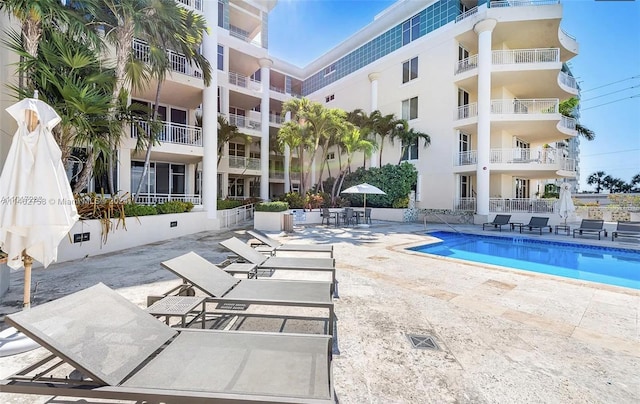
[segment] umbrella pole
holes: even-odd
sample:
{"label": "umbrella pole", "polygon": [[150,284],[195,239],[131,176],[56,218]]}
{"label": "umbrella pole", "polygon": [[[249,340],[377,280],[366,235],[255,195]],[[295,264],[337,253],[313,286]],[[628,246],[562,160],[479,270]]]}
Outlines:
{"label": "umbrella pole", "polygon": [[30,309],[30,301],[31,279],[31,273],[33,260],[30,256],[26,254],[26,251],[23,251],[23,258],[22,256],[25,271],[24,278],[24,292],[23,309]]}

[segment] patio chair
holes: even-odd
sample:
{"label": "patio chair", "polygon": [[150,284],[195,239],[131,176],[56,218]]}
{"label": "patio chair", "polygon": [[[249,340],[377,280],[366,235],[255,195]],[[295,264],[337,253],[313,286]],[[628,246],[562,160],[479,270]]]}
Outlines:
{"label": "patio chair", "polygon": [[335,290],[335,258],[329,258],[286,257],[270,256],[266,256],[260,252],[254,249],[236,237],[233,237],[218,243],[222,246],[230,251],[238,257],[237,261],[245,261],[256,265],[256,270],[270,270],[268,271],[281,270],[314,271],[327,272],[331,272],[331,280]]}
{"label": "patio chair", "polygon": [[303,252],[328,253],[332,259],[333,257],[333,245],[305,244],[284,244],[270,237],[266,234],[258,230],[247,230],[248,233],[260,242],[269,247],[271,252],[275,255],[279,252]]}
{"label": "patio chair", "polygon": [[628,238],[640,238],[640,222],[634,222],[628,221],[626,222],[620,221],[617,222],[616,230],[612,232],[612,241],[619,237]]}
{"label": "patio chair", "polygon": [[483,223],[483,230],[485,230],[485,226],[492,226],[495,230],[495,228],[499,229],[500,232],[502,227],[503,226],[511,224],[509,223],[512,215],[501,214],[497,214],[493,220],[492,222]]}
{"label": "patio chair", "polygon": [[545,217],[531,217],[529,223],[525,224],[515,224],[515,226],[519,227],[519,232],[522,233],[523,228],[530,231],[539,230],[541,236],[543,229],[548,228],[550,233],[553,229],[548,224],[549,218]]}
{"label": "patio chair", "polygon": [[183,329],[169,327],[103,284],[98,285],[33,308],[6,316],[5,320],[48,350],[51,354],[0,382],[0,392],[53,396],[171,403],[256,402],[319,402],[334,403],[336,399],[332,379],[331,336],[318,335]]}
{"label": "patio chair", "polygon": [[371,217],[372,208],[365,208],[364,216],[364,220],[365,224],[372,224]]}
{"label": "patio chair", "polygon": [[[208,301],[218,303],[267,305],[282,306],[313,307],[324,308],[329,311],[328,322],[329,335],[333,335],[334,311],[332,296],[332,284],[328,282],[315,281],[248,279],[240,279],[235,277],[194,252],[190,252],[163,262],[161,266],[183,279],[183,284],[169,291],[165,296],[178,291],[183,292],[190,288],[196,288],[208,295]],[[155,300],[155,296],[150,298]]]}
{"label": "patio chair", "polygon": [[342,217],[342,221],[345,226],[347,226],[351,224],[357,224],[357,215],[353,208],[345,208],[341,215]]}
{"label": "patio chair", "polygon": [[325,220],[327,225],[331,225],[332,220],[333,221],[337,227],[339,218],[338,216],[339,212],[333,212],[328,209],[330,208],[323,208],[322,215],[322,220],[321,224],[325,224]]}
{"label": "patio chair", "polygon": [[577,233],[581,236],[584,234],[597,234],[599,241],[601,238],[601,233],[604,233],[604,236],[607,237],[607,231],[603,228],[604,224],[604,220],[598,219],[583,219],[581,222],[580,227],[573,230],[572,236],[575,238]]}

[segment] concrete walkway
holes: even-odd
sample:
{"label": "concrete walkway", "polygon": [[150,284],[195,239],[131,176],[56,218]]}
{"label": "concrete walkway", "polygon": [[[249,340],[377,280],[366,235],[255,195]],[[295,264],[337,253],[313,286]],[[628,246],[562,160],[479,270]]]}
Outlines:
{"label": "concrete walkway", "polygon": [[[335,300],[340,354],[334,357],[333,370],[337,395],[343,403],[640,403],[640,291],[486,265],[475,265],[405,251],[406,246],[423,244],[430,240],[422,224],[383,223],[367,228],[337,228],[330,226],[297,227],[291,235],[278,235],[282,241],[293,243],[332,243],[335,247],[340,298]],[[34,306],[102,282],[144,308],[146,296],[164,292],[181,282],[158,264],[162,261],[192,250],[215,262],[221,262],[227,254],[217,245],[218,241],[234,235],[248,240],[243,228],[231,231],[203,233],[120,252],[33,270]],[[22,299],[22,272],[12,273],[11,289],[0,305],[1,316],[19,310]],[[28,353],[0,359],[0,378],[6,377],[45,353],[42,348]],[[1,403],[40,403],[87,402],[83,400],[0,394]],[[639,249],[640,244],[570,238],[546,233],[542,238]],[[439,350],[414,349],[407,334],[432,337]],[[455,226],[460,231],[482,232],[480,226]],[[293,277],[291,273],[275,273],[279,277]],[[429,225],[429,230],[444,227]]]}

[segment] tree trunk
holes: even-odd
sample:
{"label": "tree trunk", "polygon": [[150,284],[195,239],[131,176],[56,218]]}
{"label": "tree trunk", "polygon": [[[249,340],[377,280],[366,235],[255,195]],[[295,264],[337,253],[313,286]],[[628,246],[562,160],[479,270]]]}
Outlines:
{"label": "tree trunk", "polygon": [[[150,160],[152,148],[155,142],[156,137],[155,132],[155,124],[151,129],[148,134],[149,138],[146,140],[148,141],[143,168],[139,183],[134,195],[134,202],[137,202],[139,199],[139,194],[145,179],[148,174],[149,169],[150,165]],[[158,116],[159,103],[162,81],[158,79],[158,82],[156,90],[154,109],[153,110],[152,117],[154,124]]]}
{"label": "tree trunk", "polygon": [[95,157],[94,154],[93,149],[89,148],[88,147],[86,160],[75,184],[73,188],[73,193],[76,194],[81,193],[84,188],[88,187],[89,180],[91,179],[93,173],[94,161]]}

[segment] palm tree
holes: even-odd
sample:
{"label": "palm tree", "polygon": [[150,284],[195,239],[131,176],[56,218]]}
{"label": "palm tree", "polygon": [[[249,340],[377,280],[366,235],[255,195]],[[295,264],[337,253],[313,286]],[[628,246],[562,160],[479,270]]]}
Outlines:
{"label": "palm tree", "polygon": [[[203,16],[179,6],[174,2],[161,2],[158,7],[169,7],[158,11],[154,16],[159,20],[151,26],[154,31],[150,33],[151,43],[149,54],[149,62],[151,66],[151,76],[155,78],[157,82],[154,106],[152,116],[153,121],[157,121],[161,90],[167,73],[172,70],[172,61],[169,56],[169,51],[177,51],[190,64],[196,65],[202,72],[205,85],[209,86],[212,76],[211,67],[207,59],[198,52],[198,48],[202,42],[204,34],[207,30],[207,24]],[[156,136],[162,125],[152,125],[153,130],[149,131],[146,141],[146,149],[144,165],[140,180],[134,194],[134,199],[136,202],[149,170],[152,146],[157,142]]]}
{"label": "palm tree", "polygon": [[634,175],[631,180],[632,191],[635,192],[640,192],[640,173],[635,175]]}
{"label": "palm tree", "polygon": [[[78,40],[77,35],[69,31],[62,31],[50,25],[44,25],[41,34],[42,39],[35,59],[28,54],[19,33],[15,32],[11,33],[7,42],[8,48],[21,57],[21,62],[18,66],[18,72],[30,71],[34,73],[32,84],[38,88],[43,98],[57,111],[61,118],[61,123],[53,129],[53,134],[62,152],[62,163],[67,165],[74,149],[79,147],[85,148],[87,152],[82,162],[82,169],[74,185],[74,192],[79,192],[85,188],[91,176],[96,155],[107,153],[108,149],[106,140],[109,129],[108,112],[110,108],[111,90],[114,79],[113,71],[105,68],[96,49],[84,41]],[[20,98],[29,96],[30,89],[10,86]]]}
{"label": "palm tree", "polygon": [[576,130],[579,136],[583,136],[586,140],[590,141],[595,139],[595,133],[588,128],[581,125],[578,121],[577,113],[579,104],[579,99],[575,97],[560,102],[559,107],[559,111],[561,115],[575,119],[576,123]]}
{"label": "palm tree", "polygon": [[587,179],[587,184],[591,185],[595,185],[596,189],[595,191],[596,193],[600,193],[604,186],[604,182],[606,177],[606,175],[604,171],[599,171],[592,173]]}
{"label": "palm tree", "polygon": [[[33,58],[37,57],[39,44],[40,44],[44,26],[54,24],[60,27],[65,27],[65,30],[77,34],[84,31],[85,39],[96,38],[88,34],[84,29],[83,22],[79,15],[70,8],[66,8],[59,0],[0,0],[0,11],[4,11],[11,15],[16,17],[21,23],[21,36],[24,51]],[[31,72],[25,71],[27,81],[26,85],[31,97],[34,91],[33,78]]]}
{"label": "palm tree", "polygon": [[224,145],[228,143],[232,140],[243,136],[247,138],[250,136],[244,134],[239,131],[237,126],[230,124],[225,117],[226,116],[220,114],[217,119],[218,123],[218,142],[217,147],[218,155],[217,164],[219,164],[223,156]]}
{"label": "palm tree", "polygon": [[385,138],[391,139],[399,133],[408,130],[408,124],[406,120],[396,118],[394,114],[381,115],[379,111],[373,111],[379,114],[374,115],[374,122],[372,132],[381,138],[378,144],[379,154],[379,167],[382,167],[382,156]]}
{"label": "palm tree", "polygon": [[430,145],[431,141],[430,136],[425,133],[416,131],[412,128],[408,130],[399,130],[393,133],[391,139],[392,145],[394,142],[394,140],[399,139],[401,142],[401,151],[400,158],[398,164],[400,164],[404,159],[408,159],[409,156],[406,156],[411,146],[419,144],[420,139],[422,139],[424,148],[426,148]]}
{"label": "palm tree", "polygon": [[350,167],[354,156],[356,152],[363,152],[366,157],[370,156],[372,152],[375,148],[375,144],[370,140],[366,138],[366,133],[352,124],[346,124],[339,135],[338,143],[342,153],[346,154],[346,163],[344,167],[340,165],[340,171],[336,179],[334,182],[331,194],[332,204],[334,203],[339,191],[342,187],[342,185]]}

